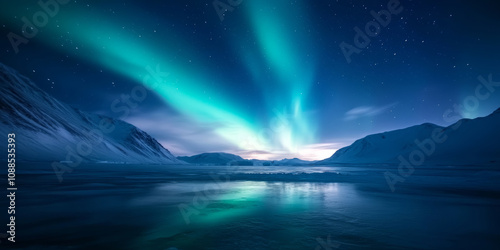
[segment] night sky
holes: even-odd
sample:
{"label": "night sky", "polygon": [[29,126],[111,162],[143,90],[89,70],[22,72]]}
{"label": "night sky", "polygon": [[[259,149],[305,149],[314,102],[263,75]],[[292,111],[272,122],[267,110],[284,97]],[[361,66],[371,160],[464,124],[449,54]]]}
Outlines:
{"label": "night sky", "polygon": [[[484,85],[479,89],[480,99],[476,98],[480,75],[486,81],[500,81],[500,4],[496,1],[399,1],[355,1],[244,0],[154,1],[63,1],[45,8],[34,1],[3,1],[0,10],[0,61],[32,79],[40,87],[58,99],[82,110],[120,118],[148,132],[176,155],[191,155],[199,153],[221,151],[238,154],[246,158],[275,159],[298,157],[304,159],[323,159],[329,157],[335,150],[369,134],[402,128],[427,122],[447,126],[461,117],[470,118],[487,115],[500,106],[500,89],[489,91]],[[370,11],[385,13],[392,8],[391,18],[381,15],[381,22],[375,20]],[[340,47],[353,49],[348,57]],[[33,23],[25,25],[23,34],[23,17]],[[356,27],[364,34],[357,36]]]}

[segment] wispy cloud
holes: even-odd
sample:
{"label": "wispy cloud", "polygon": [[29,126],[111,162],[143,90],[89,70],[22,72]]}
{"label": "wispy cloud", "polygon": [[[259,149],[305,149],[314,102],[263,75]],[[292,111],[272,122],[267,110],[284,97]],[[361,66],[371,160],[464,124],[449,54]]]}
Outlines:
{"label": "wispy cloud", "polygon": [[350,110],[345,113],[344,120],[351,121],[349,120],[354,120],[365,117],[371,117],[376,116],[381,114],[385,111],[397,105],[397,103],[393,103],[383,106],[378,106],[380,107],[374,106],[361,106],[354,108]]}
{"label": "wispy cloud", "polygon": [[234,148],[234,145],[226,140],[215,132],[221,125],[216,123],[204,124],[197,123],[184,116],[172,114],[167,114],[159,110],[137,115],[132,115],[125,120],[143,130],[152,136],[167,149],[177,156],[186,155],[192,155],[207,152],[222,151],[226,152]]}

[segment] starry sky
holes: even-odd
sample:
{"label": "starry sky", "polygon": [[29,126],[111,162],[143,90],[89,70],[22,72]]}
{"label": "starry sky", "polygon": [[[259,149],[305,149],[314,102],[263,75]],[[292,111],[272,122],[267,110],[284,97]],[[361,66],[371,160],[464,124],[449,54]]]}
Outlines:
{"label": "starry sky", "polygon": [[32,79],[43,89],[58,99],[78,109],[122,119],[149,133],[176,155],[191,155],[206,152],[225,152],[238,154],[245,158],[276,159],[297,157],[310,160],[326,159],[337,150],[366,135],[429,122],[446,126],[461,118],[473,118],[487,115],[500,106],[500,90],[479,86],[485,82],[500,82],[500,4],[495,1],[410,1],[272,0],[108,1],[41,0],[42,6],[36,1],[13,1],[1,0],[0,61]]}

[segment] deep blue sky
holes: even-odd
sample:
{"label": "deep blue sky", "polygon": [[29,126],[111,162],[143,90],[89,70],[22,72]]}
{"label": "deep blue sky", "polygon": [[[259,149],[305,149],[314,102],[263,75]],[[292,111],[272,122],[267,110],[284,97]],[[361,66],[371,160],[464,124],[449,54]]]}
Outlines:
{"label": "deep blue sky", "polygon": [[[459,117],[473,118],[486,115],[500,106],[500,86],[494,93],[483,87],[479,94],[490,95],[471,109],[451,114],[455,119],[442,118],[447,110],[476,96],[479,75],[500,82],[500,5],[495,1],[400,1],[401,13],[391,15],[391,19],[359,54],[352,54],[349,64],[339,46],[344,42],[354,46],[355,26],[364,30],[367,23],[373,20],[370,11],[387,10],[389,1],[284,1],[243,0],[221,19],[211,1],[200,1],[72,1],[59,7],[48,20],[27,43],[18,45],[17,54],[8,37],[8,33],[22,36],[23,16],[31,20],[38,15],[38,24],[43,21],[42,7],[34,1],[2,1],[1,19],[0,60],[35,81],[40,87],[60,100],[80,109],[123,119],[150,133],[176,155],[190,155],[203,152],[224,151],[250,158],[268,158],[299,157],[307,159],[326,158],[336,150],[368,134],[401,128],[428,122],[447,126]],[[112,108],[112,103],[138,86],[149,85],[142,80],[148,74],[147,67],[159,70],[162,74],[158,86],[148,93],[147,97],[129,108],[130,113],[116,112],[123,102]]]}

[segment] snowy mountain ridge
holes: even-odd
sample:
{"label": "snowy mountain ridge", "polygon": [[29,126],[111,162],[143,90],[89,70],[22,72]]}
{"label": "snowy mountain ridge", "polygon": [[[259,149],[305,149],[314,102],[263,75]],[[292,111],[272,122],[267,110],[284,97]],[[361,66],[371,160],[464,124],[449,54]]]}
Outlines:
{"label": "snowy mountain ridge", "polygon": [[221,165],[236,164],[245,162],[246,160],[241,157],[237,155],[227,153],[220,152],[216,152],[212,153],[204,153],[196,155],[190,156],[180,156],[176,158],[191,164],[208,165]]}
{"label": "snowy mountain ridge", "polygon": [[402,129],[370,135],[356,141],[349,146],[340,149],[329,158],[317,163],[320,164],[343,163],[360,163],[364,164],[397,163],[399,156],[408,157],[412,152],[423,151],[422,147],[428,140],[432,138],[433,133],[438,133],[445,140],[441,142],[433,142],[435,146],[431,153],[425,156],[425,162],[429,164],[454,164],[458,165],[479,164],[499,164],[500,160],[500,130],[498,130],[500,123],[500,109],[498,109],[491,114],[485,117],[481,117],[474,119],[463,119],[447,127],[443,127],[429,123],[426,123]]}
{"label": "snowy mountain ridge", "polygon": [[[9,133],[16,133],[16,159],[28,161],[73,161],[80,156],[82,161],[91,162],[122,162],[142,164],[177,164],[182,162],[178,160],[166,149],[148,134],[132,125],[123,121],[95,114],[87,113],[73,108],[57,100],[36,86],[32,81],[10,68],[0,63],[0,90],[2,94],[0,98],[0,132],[4,137]],[[6,144],[1,144],[0,149],[6,151]]]}

